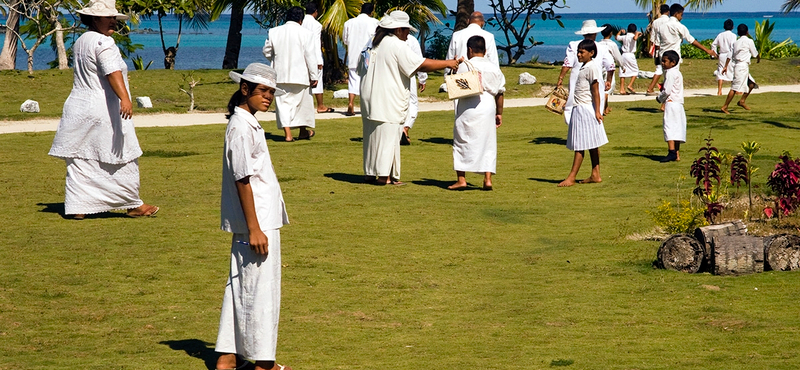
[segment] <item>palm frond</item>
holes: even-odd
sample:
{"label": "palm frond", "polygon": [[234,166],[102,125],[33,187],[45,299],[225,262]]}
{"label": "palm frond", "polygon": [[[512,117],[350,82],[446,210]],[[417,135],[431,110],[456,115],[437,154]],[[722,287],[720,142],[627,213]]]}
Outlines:
{"label": "palm frond", "polygon": [[800,0],[786,0],[782,6],[781,7],[781,11],[785,13],[788,13],[795,10],[800,9]]}

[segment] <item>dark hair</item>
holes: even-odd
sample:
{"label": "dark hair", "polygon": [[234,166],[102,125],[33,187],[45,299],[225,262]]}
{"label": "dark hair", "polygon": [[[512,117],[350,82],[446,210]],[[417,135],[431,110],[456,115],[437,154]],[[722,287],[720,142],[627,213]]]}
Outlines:
{"label": "dark hair", "polygon": [[305,9],[305,13],[310,15],[311,14],[315,13],[318,9],[317,4],[313,2],[310,2],[306,4]]}
{"label": "dark hair", "polygon": [[287,11],[286,16],[286,21],[301,22],[304,18],[305,13],[304,9],[298,6],[293,6]]}
{"label": "dark hair", "polygon": [[676,3],[672,5],[671,4],[669,12],[671,16],[675,16],[676,14],[683,13],[684,9],[685,8],[681,5],[677,3]]}
{"label": "dark hair", "polygon": [[365,2],[367,3],[363,3],[361,7],[361,14],[371,14],[374,10],[374,4],[370,2]]}
{"label": "dark hair", "polygon": [[606,23],[601,26],[605,28],[601,31],[601,34],[604,38],[607,37],[613,33],[613,28],[610,24]]}
{"label": "dark hair", "polygon": [[633,23],[632,23],[627,26],[627,32],[630,33],[635,33],[637,30],[637,26]]}
{"label": "dark hair", "polygon": [[92,29],[94,28],[94,17],[90,15],[83,14],[79,14],[81,23],[91,30]]}
{"label": "dark hair", "polygon": [[662,4],[659,9],[660,10],[660,14],[666,14],[670,12],[670,6],[666,4]]}
{"label": "dark hair", "polygon": [[737,32],[739,36],[743,36],[747,35],[749,30],[747,25],[743,23],[737,26]]}
{"label": "dark hair", "polygon": [[237,90],[231,97],[228,103],[228,114],[225,115],[226,119],[230,119],[233,114],[236,107],[239,106],[246,97],[241,93],[242,85],[245,84],[250,94],[257,88],[258,84],[242,79],[241,79]]}
{"label": "dark hair", "polygon": [[727,19],[724,23],[724,29],[727,30],[732,30],[734,26],[734,22],[730,19]]}
{"label": "dark hair", "polygon": [[578,45],[577,49],[580,50],[584,50],[593,54],[592,58],[596,57],[597,53],[597,49],[596,44],[594,40],[584,39]]}
{"label": "dark hair", "polygon": [[477,35],[469,38],[467,42],[467,47],[473,51],[473,53],[485,54],[486,51],[485,40],[482,36],[477,36]]}
{"label": "dark hair", "polygon": [[676,51],[672,50],[667,50],[662,54],[662,58],[670,61],[676,64],[680,61],[680,57],[678,53]]}

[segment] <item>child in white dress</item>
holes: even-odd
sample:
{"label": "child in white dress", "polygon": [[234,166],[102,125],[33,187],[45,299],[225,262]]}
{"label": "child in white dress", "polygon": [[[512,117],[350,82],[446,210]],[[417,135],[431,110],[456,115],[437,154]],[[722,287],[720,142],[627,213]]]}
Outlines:
{"label": "child in white dress", "polygon": [[601,111],[600,86],[602,77],[593,59],[597,54],[597,48],[593,40],[583,40],[578,44],[577,51],[578,60],[582,63],[575,87],[575,104],[572,109],[569,126],[566,147],[575,152],[571,170],[567,178],[557,185],[561,187],[567,187],[575,184],[577,175],[583,160],[585,150],[589,150],[592,164],[591,176],[580,183],[598,183],[602,181],[599,169],[599,147],[609,142],[603,126],[603,116]]}
{"label": "child in white dress", "polygon": [[734,42],[731,54],[726,61],[723,70],[724,74],[730,67],[730,61],[733,60],[733,79],[731,88],[726,99],[725,103],[721,109],[724,113],[729,114],[728,107],[734,96],[737,92],[743,94],[737,105],[749,111],[750,107],[746,105],[746,99],[757,85],[755,81],[749,72],[750,59],[759,55],[753,41],[749,36],[747,24],[740,24],[737,28],[739,39]]}
{"label": "child in white dress", "polygon": [[679,68],[680,57],[677,52],[671,50],[663,52],[661,64],[665,72],[663,89],[657,97],[657,101],[664,105],[663,129],[664,135],[664,139],[668,144],[668,155],[659,161],[663,162],[679,161],[680,157],[679,152],[680,144],[686,141],[686,131],[687,123],[684,106],[684,97],[683,78]]}
{"label": "child in white dress", "polygon": [[[620,94],[624,95],[629,93],[636,94],[633,88],[633,84],[638,75],[639,70],[638,63],[635,56],[635,52],[638,38],[642,36],[642,33],[637,31],[636,25],[632,23],[628,25],[627,30],[620,30],[615,38],[622,43],[622,48],[620,80]],[[630,79],[626,87],[625,81],[626,77]]]}

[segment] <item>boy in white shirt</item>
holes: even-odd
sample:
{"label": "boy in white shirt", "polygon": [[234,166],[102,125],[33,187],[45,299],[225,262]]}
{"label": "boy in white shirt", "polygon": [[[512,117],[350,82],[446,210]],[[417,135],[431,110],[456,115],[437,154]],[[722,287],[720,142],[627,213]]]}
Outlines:
{"label": "boy in white shirt", "polygon": [[721,109],[724,113],[729,114],[728,107],[734,96],[737,92],[743,94],[737,104],[746,110],[751,110],[746,104],[746,99],[757,85],[755,81],[749,72],[750,59],[758,56],[758,52],[755,47],[753,40],[749,38],[748,27],[744,23],[737,26],[737,32],[740,37],[733,45],[731,55],[726,61],[723,70],[724,74],[730,66],[730,61],[733,60],[733,79],[731,88],[726,99],[725,103]]}
{"label": "boy in white shirt", "polygon": [[680,144],[686,141],[686,131],[687,123],[684,106],[684,99],[683,78],[679,68],[680,56],[674,50],[667,50],[662,55],[662,65],[665,71],[664,75],[665,79],[663,89],[657,98],[658,103],[663,104],[664,110],[663,127],[664,139],[668,144],[668,155],[659,161],[663,162],[680,161],[679,150]]}
{"label": "boy in white shirt", "polygon": [[725,31],[717,35],[711,45],[711,49],[718,53],[718,64],[717,69],[714,73],[718,82],[718,95],[722,95],[722,89],[723,81],[732,81],[732,70],[727,70],[727,72],[723,72],[726,62],[730,55],[733,45],[737,38],[735,34],[731,31],[734,25],[732,19],[727,19],[724,23],[724,27]]}

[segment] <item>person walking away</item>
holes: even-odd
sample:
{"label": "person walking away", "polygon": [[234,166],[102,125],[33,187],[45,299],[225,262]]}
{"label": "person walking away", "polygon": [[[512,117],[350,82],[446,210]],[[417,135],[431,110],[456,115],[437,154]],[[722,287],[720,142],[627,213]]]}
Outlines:
{"label": "person walking away", "polygon": [[577,44],[576,55],[581,65],[575,85],[575,101],[570,118],[566,147],[574,152],[573,163],[569,174],[565,180],[558,184],[559,187],[568,187],[576,184],[576,178],[584,157],[585,150],[589,150],[592,165],[591,176],[579,183],[598,183],[602,181],[600,174],[599,146],[605,145],[608,141],[603,125],[603,120],[600,84],[602,83],[600,70],[594,66],[597,53],[597,46],[593,40],[586,39]]}
{"label": "person walking away", "polygon": [[[633,85],[638,75],[639,69],[635,54],[637,41],[643,34],[637,31],[636,25],[632,23],[628,25],[627,30],[620,30],[615,38],[622,43],[622,64],[620,76],[620,94],[624,95],[629,93],[634,94],[637,92],[633,89]],[[626,77],[630,79],[626,87],[625,81]]]}
{"label": "person walking away", "polygon": [[126,20],[128,16],[117,12],[114,0],[91,0],[86,7],[78,10],[81,22],[89,29],[74,42],[73,89],[64,104],[62,116],[48,155],[65,160],[67,167],[64,204],[65,215],[72,215],[75,220],[84,219],[87,214],[94,214],[125,208],[129,217],[153,216],[159,211],[159,207],[146,204],[139,197],[140,180],[138,158],[143,154],[135,132],[132,116],[133,109],[128,86],[127,67],[112,36],[118,20]]}
{"label": "person walking away", "polygon": [[[405,121],[403,125],[403,130],[400,143],[403,145],[410,145],[410,130],[413,126],[418,116],[419,107],[418,98],[418,93],[425,91],[426,83],[428,77],[427,73],[419,71],[411,79],[409,89],[410,93],[408,113]],[[420,57],[423,57],[419,41],[413,35],[409,34],[406,41],[411,50]]]}
{"label": "person walking away", "polygon": [[[622,58],[617,43],[610,38],[613,34],[612,26],[609,24],[603,24],[604,29],[600,32],[603,38],[599,43],[609,51],[615,63],[615,66],[622,66]],[[616,85],[616,80],[612,78],[611,85],[608,89],[604,89],[603,95],[604,99],[604,107],[603,114],[606,115],[611,112],[608,101],[610,95],[614,92]],[[603,80],[607,80],[607,71],[603,70]]]}
{"label": "person walking away", "polygon": [[734,44],[737,39],[736,35],[732,31],[734,24],[731,19],[728,19],[723,23],[724,31],[717,35],[711,45],[711,49],[718,53],[718,61],[717,70],[713,73],[716,77],[718,85],[718,96],[722,95],[722,91],[723,81],[731,82],[733,78],[733,69],[728,69],[725,73],[723,71],[729,57]]}
{"label": "person walking away", "polygon": [[664,84],[663,89],[657,98],[658,102],[664,105],[663,127],[664,139],[668,145],[668,155],[659,161],[662,162],[680,161],[680,144],[686,142],[687,121],[684,106],[684,91],[682,74],[679,68],[680,60],[680,56],[674,50],[667,50],[662,55],[662,65],[664,69]]}
{"label": "person walking away", "polygon": [[317,53],[318,72],[319,79],[317,85],[310,89],[315,98],[316,104],[316,109],[317,113],[334,112],[334,109],[326,107],[324,103],[324,88],[322,80],[324,63],[321,44],[321,39],[322,25],[316,20],[319,15],[317,4],[313,2],[308,2],[305,9],[306,14],[301,24],[303,28],[307,29],[313,33],[313,48]]}
{"label": "person walking away", "polygon": [[[483,190],[493,190],[492,174],[496,173],[497,147],[496,131],[502,123],[502,119],[505,85],[505,78],[498,66],[484,57],[486,49],[484,39],[480,36],[472,36],[467,42],[469,62],[476,70],[480,72],[483,91],[480,95],[457,99],[453,135],[453,153],[454,167],[458,181],[447,188],[453,190],[465,189],[468,185],[466,181],[466,172],[484,173]],[[470,68],[463,62],[457,71],[461,73],[465,72]]]}
{"label": "person walking away", "polygon": [[670,6],[667,4],[662,4],[659,8],[660,17],[650,23],[650,41],[653,46],[653,55],[655,67],[655,71],[652,80],[646,91],[646,95],[655,95],[654,90],[656,85],[659,81],[663,73],[663,69],[660,63],[661,61],[661,48],[660,39],[658,39],[658,34],[660,27],[670,19]]}
{"label": "person walking away", "polygon": [[363,132],[363,162],[366,182],[381,185],[404,185],[400,180],[400,141],[402,126],[408,114],[410,77],[418,71],[429,72],[446,68],[458,68],[458,60],[438,60],[426,59],[412,52],[406,44],[408,33],[417,30],[409,24],[409,17],[404,11],[394,11],[381,19],[368,54],[368,60],[362,56],[359,65],[358,72],[361,77],[361,104]]}
{"label": "person walking away", "polygon": [[361,9],[361,13],[356,17],[345,22],[344,26],[342,39],[347,48],[348,82],[348,107],[345,115],[352,116],[355,114],[354,109],[354,102],[355,96],[360,94],[360,77],[357,71],[358,62],[362,51],[372,39],[379,21],[371,16],[374,9],[374,3],[362,3]]}
{"label": "person walking away", "polygon": [[253,114],[267,111],[275,96],[284,93],[277,87],[275,70],[265,64],[251,63],[242,74],[230,71],[230,78],[239,85],[228,103],[228,121],[224,142],[220,213],[222,230],[232,234],[230,253],[230,271],[224,292],[215,351],[220,353],[216,366],[218,370],[243,368],[247,360],[255,360],[255,370],[278,370],[291,369],[275,363],[281,292],[281,249],[280,228],[289,223],[281,190],[272,164],[263,129]]}
{"label": "person walking away", "polygon": [[730,67],[730,61],[733,60],[733,78],[731,88],[721,109],[724,113],[729,114],[728,106],[737,92],[743,94],[737,104],[746,110],[750,110],[750,107],[746,104],[746,100],[754,88],[757,88],[757,84],[749,72],[750,60],[758,56],[758,52],[755,47],[753,40],[749,37],[748,26],[740,23],[737,27],[737,32],[739,37],[732,47],[732,54],[726,61],[723,73],[727,72]]}
{"label": "person walking away", "polygon": [[453,33],[446,57],[446,59],[467,58],[467,40],[473,36],[480,36],[484,38],[486,45],[486,49],[485,58],[494,63],[499,67],[499,58],[496,46],[494,35],[488,31],[484,30],[485,23],[484,15],[480,12],[476,11],[470,14],[468,27]]}

